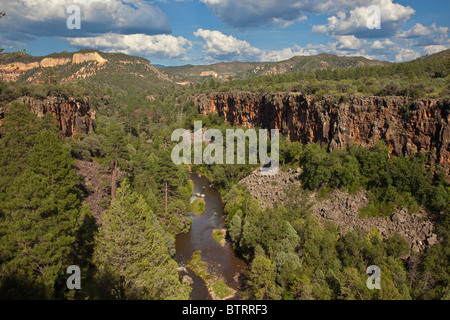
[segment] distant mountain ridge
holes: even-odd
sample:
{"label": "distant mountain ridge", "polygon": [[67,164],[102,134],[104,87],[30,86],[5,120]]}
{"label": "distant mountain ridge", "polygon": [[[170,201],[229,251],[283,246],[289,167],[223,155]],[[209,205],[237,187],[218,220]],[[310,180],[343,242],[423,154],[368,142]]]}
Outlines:
{"label": "distant mountain ridge", "polygon": [[[158,88],[177,85],[186,85],[207,80],[213,78],[218,81],[226,81],[230,79],[244,79],[257,76],[285,74],[299,72],[305,73],[319,69],[346,69],[354,67],[358,67],[391,65],[391,62],[372,60],[360,56],[356,57],[340,56],[324,53],[314,56],[295,56],[287,60],[276,62],[224,62],[207,65],[192,65],[174,66],[154,65],[145,58],[118,53],[107,53],[91,49],[85,49],[72,53],[65,51],[44,56],[32,56],[24,52],[0,53],[0,79],[6,81],[41,83],[49,81],[49,77],[58,82],[74,81],[86,79],[109,84],[122,86],[124,81],[143,88]],[[448,59],[450,50],[444,51],[431,55],[425,59]]]}
{"label": "distant mountain ridge", "polygon": [[219,81],[225,81],[230,78],[237,79],[242,79],[254,76],[283,74],[294,72],[306,72],[318,69],[324,69],[329,68],[333,69],[381,65],[387,65],[391,64],[390,62],[371,60],[364,57],[354,57],[340,56],[323,53],[315,56],[295,56],[287,60],[276,62],[225,62],[208,65],[190,65],[160,68],[164,71],[173,74],[183,76],[192,81],[200,81],[212,77]]}
{"label": "distant mountain ridge", "polygon": [[173,75],[169,75],[153,66],[150,61],[144,58],[132,56],[120,53],[106,53],[96,50],[82,50],[72,53],[67,52],[55,53],[42,57],[38,57],[32,56],[23,52],[0,54],[0,79],[7,81],[39,83],[55,81],[60,82],[74,81],[88,79],[95,81],[114,85],[121,84],[128,81],[134,85],[148,88],[174,85],[177,81],[181,81],[179,76]]}

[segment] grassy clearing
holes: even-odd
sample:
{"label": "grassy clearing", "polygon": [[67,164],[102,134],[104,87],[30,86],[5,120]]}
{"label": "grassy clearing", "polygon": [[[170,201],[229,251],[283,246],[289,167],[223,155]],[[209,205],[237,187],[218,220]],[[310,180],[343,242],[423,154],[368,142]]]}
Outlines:
{"label": "grassy clearing", "polygon": [[212,235],[216,242],[223,246],[225,245],[226,241],[225,239],[226,231],[225,229],[214,229]]}
{"label": "grassy clearing", "polygon": [[218,279],[217,281],[213,283],[212,287],[217,297],[222,300],[226,298],[232,297],[234,294],[234,290],[227,286],[224,281],[223,279]]}
{"label": "grassy clearing", "polygon": [[216,274],[209,271],[208,268],[208,263],[201,260],[201,251],[199,250],[194,253],[190,262],[185,266],[193,271],[196,275],[200,277],[204,280],[210,294],[214,300],[222,300],[230,298],[234,296],[235,290],[227,286],[223,278]]}
{"label": "grassy clearing", "polygon": [[191,204],[191,209],[193,214],[197,216],[201,214],[205,211],[205,202],[203,198],[196,198]]}

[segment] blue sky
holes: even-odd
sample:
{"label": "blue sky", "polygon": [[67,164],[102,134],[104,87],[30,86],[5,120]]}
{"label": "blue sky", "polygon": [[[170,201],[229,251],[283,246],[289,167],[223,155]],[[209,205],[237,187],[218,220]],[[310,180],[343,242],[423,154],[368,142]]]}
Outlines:
{"label": "blue sky", "polygon": [[[377,0],[282,0],[168,0],[162,1],[122,0],[0,0],[0,11],[6,11],[6,16],[0,20],[0,46],[7,51],[25,50],[32,55],[41,56],[65,50],[76,51],[82,48],[93,48],[109,52],[122,52],[147,58],[154,63],[169,65],[202,64],[224,61],[278,61],[288,59],[296,55],[314,55],[323,52],[340,55],[363,56],[374,59],[400,62],[414,59],[425,54],[431,54],[450,47],[448,36],[450,2],[446,0],[413,1]],[[72,12],[67,13],[67,8],[74,4],[80,8],[81,29],[68,29],[66,22]],[[374,12],[367,9],[372,5],[377,5],[380,13],[380,28],[367,28],[367,20],[374,22]]]}

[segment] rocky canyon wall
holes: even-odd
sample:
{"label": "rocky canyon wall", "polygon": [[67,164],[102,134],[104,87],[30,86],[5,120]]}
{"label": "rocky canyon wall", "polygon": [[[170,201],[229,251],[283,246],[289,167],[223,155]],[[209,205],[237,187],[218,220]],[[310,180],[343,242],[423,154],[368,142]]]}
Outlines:
{"label": "rocky canyon wall", "polygon": [[[87,133],[91,131],[95,128],[95,111],[91,110],[88,99],[79,101],[71,98],[55,97],[49,97],[43,100],[41,100],[29,97],[20,97],[17,101],[24,104],[41,119],[45,114],[50,113],[54,116],[57,125],[64,136],[70,137],[77,133]],[[1,126],[9,105],[0,109],[0,126]]]}
{"label": "rocky canyon wall", "polygon": [[447,172],[450,165],[450,130],[449,126],[450,116],[449,100],[440,99],[421,99],[410,101],[405,97],[352,96],[345,100],[333,101],[325,97],[321,99],[296,93],[218,93],[194,96],[194,102],[202,115],[216,113],[224,117],[226,122],[234,126],[260,127],[270,129],[278,129],[293,141],[299,141],[305,144],[318,143],[330,150],[349,146],[354,143],[372,148],[378,140],[384,140],[394,155],[409,155],[422,151],[426,153],[429,164],[440,164],[445,167]]}

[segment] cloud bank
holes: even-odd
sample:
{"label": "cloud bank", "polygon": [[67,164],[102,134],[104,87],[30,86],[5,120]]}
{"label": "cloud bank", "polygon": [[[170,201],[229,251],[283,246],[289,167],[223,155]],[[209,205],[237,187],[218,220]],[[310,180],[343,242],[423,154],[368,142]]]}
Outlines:
{"label": "cloud bank", "polygon": [[[50,1],[34,0],[0,0],[0,10],[8,12],[0,26],[0,33],[17,33],[32,36],[57,36],[70,37],[91,36],[109,32],[125,34],[134,34],[139,33],[152,35],[156,34],[171,33],[169,18],[162,10],[141,0],[129,0],[125,1],[115,0],[54,0]],[[81,8],[81,30],[69,30],[65,22],[69,16],[66,9],[73,3]]]}
{"label": "cloud bank", "polygon": [[94,48],[109,52],[120,52],[131,55],[136,55],[151,56],[159,58],[176,58],[183,57],[192,45],[190,41],[182,37],[177,37],[170,35],[152,35],[138,34],[126,35],[109,33],[100,36],[92,37],[69,38],[67,39],[71,45],[84,48]]}
{"label": "cloud bank", "polygon": [[391,38],[376,40],[358,38],[353,35],[335,35],[331,37],[336,41],[330,41],[325,44],[308,44],[303,47],[296,44],[291,47],[278,50],[263,50],[253,46],[248,42],[237,38],[231,35],[227,35],[217,30],[209,30],[199,29],[193,34],[203,41],[203,52],[205,55],[205,62],[234,61],[280,61],[289,59],[295,56],[307,56],[319,54],[323,52],[331,54],[350,56],[362,56],[370,59],[387,60],[401,62],[417,58],[424,54],[429,54],[438,52],[446,49],[450,47],[446,35],[442,36],[443,44],[429,44],[425,46],[418,46],[415,41],[416,36],[411,40],[411,36],[419,31],[419,33],[425,35],[420,37],[422,42],[427,37],[434,38],[435,32],[425,32],[423,28],[429,30],[433,30],[433,26],[427,27],[415,27]]}
{"label": "cloud bank", "polygon": [[[340,55],[363,56],[367,58],[400,62],[440,51],[450,47],[448,36],[448,28],[436,25],[410,24],[409,20],[417,12],[409,6],[396,3],[392,0],[247,0],[198,0],[229,27],[243,31],[262,26],[268,26],[279,30],[300,23],[311,34],[325,35],[329,40],[318,43],[294,43],[289,47],[273,50],[255,47],[251,42],[240,39],[229,32],[225,33],[210,26],[195,27],[192,35],[199,39],[204,58],[190,58],[194,60],[203,59],[203,62],[234,61],[276,61],[285,60],[298,55],[315,55],[323,52]],[[55,37],[66,41],[73,46],[81,48],[95,48],[110,52],[116,52],[165,59],[189,60],[191,49],[199,44],[180,36],[173,36],[169,16],[155,5],[158,1],[128,0],[0,0],[0,10],[8,12],[0,24],[0,39],[3,46],[18,47],[17,42],[22,43],[43,37]],[[81,30],[68,30],[66,23],[68,17],[67,8],[74,3],[81,8]],[[371,29],[367,28],[367,20],[373,18],[367,8],[372,5],[380,7],[381,29]],[[308,20],[308,15],[324,15],[326,19],[308,25],[303,21]],[[272,46],[268,37],[268,47]],[[191,40],[190,35],[184,35]]]}
{"label": "cloud bank", "polygon": [[[295,55],[309,55],[324,52],[341,55],[364,56],[368,58],[401,62],[419,57],[424,54],[433,53],[450,47],[447,27],[438,27],[434,24],[427,26],[417,23],[408,30],[403,30],[408,21],[416,12],[412,7],[396,3],[392,0],[327,0],[323,1],[311,0],[284,0],[281,6],[280,1],[272,0],[200,0],[221,20],[231,27],[243,30],[261,26],[275,26],[287,27],[301,20],[305,20],[307,15],[316,15],[323,14],[329,16],[324,24],[316,24],[311,27],[311,32],[317,34],[325,34],[333,40],[325,44],[308,44],[303,47],[296,44],[292,47],[276,51],[263,51],[253,47],[248,43],[242,48],[243,44],[235,40],[226,51],[209,38],[202,37],[206,42],[204,50],[210,59],[218,59],[232,56],[237,59],[244,56],[241,52],[248,53],[253,60],[276,61],[283,59],[287,59]],[[373,18],[373,12],[369,11],[368,6],[377,5],[380,10],[381,29],[368,28],[368,21]]]}

